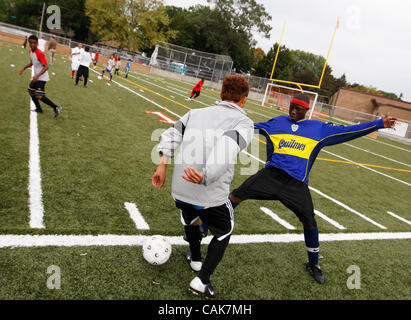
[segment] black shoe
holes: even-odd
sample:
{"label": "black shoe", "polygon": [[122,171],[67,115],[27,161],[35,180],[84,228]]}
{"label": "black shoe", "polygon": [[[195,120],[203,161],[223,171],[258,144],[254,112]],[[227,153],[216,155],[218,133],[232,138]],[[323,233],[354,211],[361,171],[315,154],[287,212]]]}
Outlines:
{"label": "black shoe", "polygon": [[325,277],[322,272],[320,267],[317,265],[309,265],[309,263],[306,263],[306,269],[310,274],[319,284],[323,284],[326,282]]}
{"label": "black shoe", "polygon": [[216,298],[217,294],[214,289],[211,283],[211,282],[204,284],[198,276],[191,281],[189,289],[193,294],[205,296],[205,298]]}
{"label": "black shoe", "polygon": [[55,110],[54,109],[55,115],[56,118],[60,113],[62,109],[62,107],[61,106],[57,106]]}
{"label": "black shoe", "polygon": [[201,262],[203,259],[201,256],[200,261],[194,261],[193,262],[191,253],[187,253],[183,256],[185,256],[185,261],[189,264],[191,269],[195,272],[199,272],[200,271],[202,266],[202,262]]}
{"label": "black shoe", "polygon": [[40,108],[41,109],[37,108],[34,110],[34,111],[38,113],[43,113],[43,110]]}

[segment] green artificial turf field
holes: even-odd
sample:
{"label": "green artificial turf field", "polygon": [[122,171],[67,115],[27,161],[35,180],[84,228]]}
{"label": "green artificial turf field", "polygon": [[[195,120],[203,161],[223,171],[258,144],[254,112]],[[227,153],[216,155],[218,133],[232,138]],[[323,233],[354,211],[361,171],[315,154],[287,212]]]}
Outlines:
{"label": "green artificial turf field", "polygon": [[[31,211],[29,206],[30,100],[27,91],[30,75],[29,69],[20,78],[17,71],[28,62],[28,49],[2,42],[0,46],[0,71],[3,77],[0,110],[0,200],[0,299],[199,299],[188,294],[188,284],[194,276],[182,258],[189,246],[174,244],[172,256],[165,265],[154,267],[143,260],[140,245],[91,245],[80,237],[88,235],[155,235],[182,237],[183,229],[171,195],[171,165],[165,186],[160,192],[151,186],[151,179],[156,167],[151,158],[159,139],[151,134],[171,126],[159,117],[144,111],[158,111],[175,121],[191,108],[201,108],[219,101],[219,92],[205,87],[197,101],[187,101],[192,85],[181,81],[135,72],[130,73],[129,77],[115,76],[110,86],[91,70],[88,88],[74,87],[68,59],[57,54],[57,61],[49,70],[51,79],[46,86],[47,96],[55,103],[64,106],[61,115],[55,119],[51,108],[43,105],[44,113],[37,115],[44,229],[30,228]],[[306,257],[304,241],[286,242],[238,243],[241,235],[280,235],[285,242],[289,235],[301,235],[303,229],[295,215],[279,203],[267,201],[246,201],[236,209],[234,235],[223,259],[212,278],[213,284],[222,299],[410,299],[410,230],[410,193],[411,181],[411,147],[383,139],[362,138],[344,144],[327,148],[319,156],[309,177],[315,208],[329,219],[317,218],[320,235],[347,234],[347,241],[321,241],[320,262],[328,282],[322,287],[313,281],[303,267]],[[45,246],[41,237],[33,244],[31,236],[13,243],[8,240],[8,235],[77,235],[81,245]],[[264,165],[242,153],[231,188],[237,187],[249,176]],[[249,100],[245,107],[251,119],[257,123],[282,114],[275,110],[261,107],[257,101]],[[125,202],[134,203],[149,226],[149,230],[138,230],[125,207]],[[50,290],[47,286],[47,269],[51,264],[61,268],[61,290]],[[347,289],[347,267],[357,265],[361,270],[361,289]],[[261,160],[265,161],[265,145],[258,140],[265,138],[256,136],[248,151]],[[260,207],[267,208],[296,229],[290,230],[263,212]],[[376,233],[408,235],[403,239],[379,239]],[[374,234],[371,240],[348,240],[351,236],[359,233]],[[348,160],[363,164],[344,163]],[[407,220],[401,220],[386,211]]]}

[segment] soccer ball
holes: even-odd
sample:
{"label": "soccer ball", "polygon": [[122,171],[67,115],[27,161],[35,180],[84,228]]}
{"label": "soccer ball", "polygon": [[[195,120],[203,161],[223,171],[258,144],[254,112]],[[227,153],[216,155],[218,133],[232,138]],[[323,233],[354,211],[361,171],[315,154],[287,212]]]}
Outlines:
{"label": "soccer ball", "polygon": [[167,239],[159,235],[155,235],[147,239],[143,244],[142,251],[143,249],[143,256],[145,260],[149,263],[153,265],[160,265],[166,263],[171,255],[172,249],[171,245]]}

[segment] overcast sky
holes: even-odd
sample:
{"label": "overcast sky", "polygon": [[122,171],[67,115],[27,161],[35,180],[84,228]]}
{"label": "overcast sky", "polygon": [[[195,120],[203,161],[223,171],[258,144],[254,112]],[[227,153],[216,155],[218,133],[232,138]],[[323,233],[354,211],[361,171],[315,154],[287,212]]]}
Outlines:
{"label": "overcast sky", "polygon": [[[279,41],[283,24],[287,23],[283,40],[283,44],[290,48],[303,50],[326,56],[336,21],[340,16],[340,26],[337,32],[329,61],[334,76],[338,77],[345,73],[348,81],[376,87],[382,90],[398,94],[403,93],[403,100],[411,101],[411,20],[409,16],[411,12],[411,1],[405,0],[291,0],[284,1],[277,0],[257,0],[257,2],[263,4],[266,10],[273,18],[270,24],[272,28],[270,39],[266,39],[256,33],[257,46],[262,48],[266,53],[274,43]],[[207,0],[165,0],[165,4],[188,8],[192,5],[199,4],[207,5]]]}

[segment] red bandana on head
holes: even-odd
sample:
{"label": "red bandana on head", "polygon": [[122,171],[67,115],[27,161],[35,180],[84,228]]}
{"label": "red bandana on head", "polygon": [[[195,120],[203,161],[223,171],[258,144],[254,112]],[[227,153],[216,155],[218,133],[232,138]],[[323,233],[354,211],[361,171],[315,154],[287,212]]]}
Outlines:
{"label": "red bandana on head", "polygon": [[298,105],[302,106],[308,109],[309,109],[309,104],[307,102],[294,98],[292,99],[291,99],[290,103],[294,103]]}

